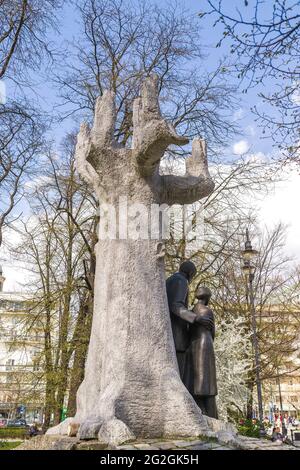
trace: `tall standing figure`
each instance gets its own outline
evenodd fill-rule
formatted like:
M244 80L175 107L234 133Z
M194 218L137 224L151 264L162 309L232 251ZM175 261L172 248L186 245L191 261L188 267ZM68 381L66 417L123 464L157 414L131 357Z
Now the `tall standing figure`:
M210 319L200 317L195 313L188 309L188 304L189 284L196 274L196 267L192 261L185 261L179 266L179 271L170 276L166 282L166 287L171 320L172 329L175 346L177 360L181 379L183 380L186 361L186 353L189 347L190 339L189 325L191 325L196 321L200 321L203 326L209 328L213 326Z

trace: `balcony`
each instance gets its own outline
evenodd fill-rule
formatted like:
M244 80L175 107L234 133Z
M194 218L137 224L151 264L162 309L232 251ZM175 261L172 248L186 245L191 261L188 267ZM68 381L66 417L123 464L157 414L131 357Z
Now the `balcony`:
M2 330L1 333L1 341L7 343L39 343L43 342L44 338L44 336L40 334L40 335L25 334L19 333L14 330Z
M43 369L43 367L36 364L15 364L14 365L10 364L0 364L0 373L22 373L41 372Z

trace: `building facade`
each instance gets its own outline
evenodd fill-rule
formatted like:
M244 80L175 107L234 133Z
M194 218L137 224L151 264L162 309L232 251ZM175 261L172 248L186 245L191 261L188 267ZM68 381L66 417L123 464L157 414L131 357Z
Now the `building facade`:
M4 285L5 279L0 266L0 418L15 418L19 417L26 418L27 422L37 421L42 422L44 397L45 392L42 363L43 341L43 326L40 321L35 319L28 295L20 293L4 292Z
M299 329L300 321L300 310L287 305L285 309L279 306L273 305L268 309L264 309L260 314L260 321L266 326L267 336L272 334L272 332L275 328L277 341L280 343L280 357L277 369L273 369L273 377L263 381L263 389L264 407L265 411L271 413L271 409L278 411L282 410L291 416L300 417L300 333ZM274 355L278 354L275 349Z

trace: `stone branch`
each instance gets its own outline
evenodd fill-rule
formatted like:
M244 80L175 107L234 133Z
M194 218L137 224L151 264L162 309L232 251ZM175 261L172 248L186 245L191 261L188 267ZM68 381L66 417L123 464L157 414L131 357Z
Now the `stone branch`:
M90 131L88 126L85 122L80 126L80 131L77 137L77 143L75 153L76 167L78 172L83 179L88 184L93 188L96 180L97 182L97 174L95 170L92 165L88 161L88 157L92 151L93 147L92 141L90 135Z
M114 138L114 133L116 116L115 105L115 96L113 92L106 90L103 95L97 98L94 116L94 123L91 131L86 123L82 123L77 139L76 153L75 154L77 170L85 181L93 186L99 177L96 171L101 163L101 155L112 149L119 146Z
M198 138L193 140L192 149L192 156L187 159L186 166L186 175L184 176L166 175L160 176L160 202L170 204L189 204L197 201L211 194L214 188L214 184L210 176L208 169L206 150L206 144L204 140Z
M183 145L188 143L188 139L184 137L178 136L173 126L162 118L159 106L158 97L158 76L152 75L143 82L141 90L141 96L134 101L133 110L133 124L134 128L133 137L133 150L140 173L144 176L151 176L157 167L168 146L172 144L179 145Z
M116 119L115 98L115 94L109 90L105 90L102 96L98 97L96 102L93 127L91 131L91 139L94 144L100 151L109 148L114 147L117 145L114 138L115 125Z
M134 128L132 153L141 176L150 178L153 174L157 175L160 161L169 145L182 145L188 143L188 139L177 135L174 127L162 118L159 106L158 95L158 79L157 75L152 75L143 82L141 89L141 96L134 101L133 112L133 124ZM106 91L96 101L94 123L91 132L86 124L82 125L78 137L76 151L77 168L82 177L95 188L101 191L101 168L104 159L110 162L114 152L117 159L121 146L114 140L114 135L116 116L114 92ZM159 185L160 201L169 204L185 204L194 202L209 195L213 191L214 185L209 174L207 162L205 141L200 139L194 139L192 149L192 156L187 159L187 168L185 176L166 175L158 177Z

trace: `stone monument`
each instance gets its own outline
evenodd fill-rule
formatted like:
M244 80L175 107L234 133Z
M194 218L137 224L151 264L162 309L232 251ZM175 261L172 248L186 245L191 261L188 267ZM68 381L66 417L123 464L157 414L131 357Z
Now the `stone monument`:
M164 253L161 240L135 240L119 237L115 239L99 239L96 249L97 263L95 281L95 296L93 321L84 379L77 393L77 409L76 416L49 430L47 434L76 434L81 439L97 438L101 442L115 445L131 439L146 437L195 436L209 433L209 429L214 429L214 421L205 417L182 382L178 370L169 314L165 283ZM152 75L143 82L141 96L134 101L133 112L133 133L132 148L121 147L114 139L116 114L114 93L108 90L97 100L93 126L91 131L85 123L81 126L76 149L77 170L85 181L93 187L100 202L117 206L120 197L127 196L129 203L141 203L147 206L165 203L169 205L193 203L213 192L214 185L208 171L205 141L196 138L192 145L192 155L187 159L185 176L160 175L159 170L160 161L169 145L180 145L188 143L188 139L177 135L174 128L162 118L158 101L158 78Z

